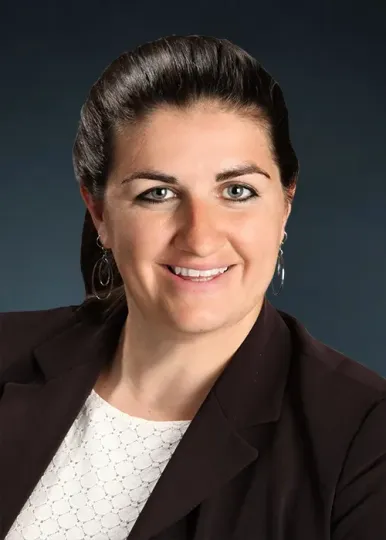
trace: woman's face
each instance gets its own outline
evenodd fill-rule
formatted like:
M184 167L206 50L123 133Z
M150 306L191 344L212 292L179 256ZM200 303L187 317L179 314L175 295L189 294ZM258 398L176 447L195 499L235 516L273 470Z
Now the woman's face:
M202 103L183 111L172 108L159 109L140 125L122 130L116 140L114 166L108 181L103 207L93 206L84 189L82 192L105 247L111 249L124 282L130 314L148 323L162 325L186 335L220 330L257 317L273 274L289 211L279 178L279 171L272 157L267 136L262 126L233 112L226 112L215 106Z

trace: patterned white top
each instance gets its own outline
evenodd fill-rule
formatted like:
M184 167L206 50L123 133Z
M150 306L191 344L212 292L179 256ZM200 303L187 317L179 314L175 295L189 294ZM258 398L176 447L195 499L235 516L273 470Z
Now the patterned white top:
M156 422L129 416L106 402L93 389L50 464L36 486L7 535L6 540L126 540L139 514L190 423L189 421L170 421Z

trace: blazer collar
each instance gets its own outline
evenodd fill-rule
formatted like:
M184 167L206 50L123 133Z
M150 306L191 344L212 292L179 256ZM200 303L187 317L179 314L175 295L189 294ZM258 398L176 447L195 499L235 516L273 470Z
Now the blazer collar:
M128 311L122 310L109 316L104 323L96 322L81 315L79 310L72 315L72 324L68 325L65 330L57 334L35 347L33 353L45 379L48 380L59 377L68 371L88 362L97 364L100 368L105 362L109 362L114 354L126 316Z
M252 445L244 436L244 428L261 425L277 420L280 413L291 353L289 330L275 309L266 300L258 320L216 383L199 410L152 493L129 536L130 540L147 540L179 520L202 501L228 482L257 458L264 431L257 430ZM21 369L6 383L0 405L0 479L0 517L4 535L9 528L55 453L94 385L102 367L113 355L126 315L121 313L110 317L102 327L77 318L61 332L35 348L34 353L41 375L33 381L23 380Z

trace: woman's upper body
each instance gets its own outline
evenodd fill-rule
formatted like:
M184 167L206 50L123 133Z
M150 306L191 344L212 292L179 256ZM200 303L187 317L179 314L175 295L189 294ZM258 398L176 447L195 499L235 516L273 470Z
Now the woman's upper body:
M64 501L71 510L66 520L57 519L57 538L72 537L71 521L85 538L119 540L129 531L131 539L245 539L290 540L294 538L348 540L385 537L385 382L373 373L312 339L293 318L276 312L265 300L269 283L284 286L283 244L297 184L298 162L289 137L288 113L280 87L252 56L225 40L196 36L172 36L142 46L117 58L93 86L82 110L74 150L74 166L81 194L95 230L93 251L83 250L82 271L93 293L81 308L2 315L0 346L2 393L0 404L0 510L4 534L39 537L39 525L50 515L47 501L34 513L28 510L40 502L41 489L48 485L53 509L65 475L75 474L85 445L95 453L98 439L104 450L98 460L110 468L99 477L100 483L113 473L114 452L107 447L102 426L94 419L100 414L116 414L111 422L125 423L124 434L130 433L129 422L184 422L187 431L165 448L165 471L160 468L143 507L134 523L124 511L120 517L123 530L106 532L103 528L114 521L99 508L93 531L78 528L89 519L76 510L80 500L91 496L87 484L75 501L70 494ZM128 486L117 495L132 495L136 480L132 474L124 478ZM70 462L63 465L67 448ZM85 466L98 466L92 458Z
M295 319L277 311L266 301L256 323L211 390L183 436L130 533L132 540L163 539L252 539L259 537L271 540L301 538L344 540L380 540L386 537L386 432L384 428L386 411L386 381L371 371L313 339ZM121 315L114 315L101 327L84 319L73 307L45 311L5 314L0 317L1 396L0 401L0 478L2 538L19 514L93 389L103 366L111 361L124 320Z

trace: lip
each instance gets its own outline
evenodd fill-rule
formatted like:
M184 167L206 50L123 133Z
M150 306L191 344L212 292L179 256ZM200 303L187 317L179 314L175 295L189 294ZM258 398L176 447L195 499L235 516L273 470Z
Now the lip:
M185 279L180 276L173 273L168 267L173 265L161 265L166 275L171 281L178 288L187 292L192 292L196 293L201 292L213 292L219 289L224 289L231 274L235 265L229 265L227 271L219 274L207 281L196 281ZM201 270L205 270L203 267L199 268L195 267L187 267ZM212 269L216 267L209 268L207 266L206 269Z
M233 265L225 264L213 265L209 266L189 265L185 266L181 264L165 264L162 266L169 267L174 267L185 268L200 271L207 271L215 269L224 268L228 268L228 271Z

